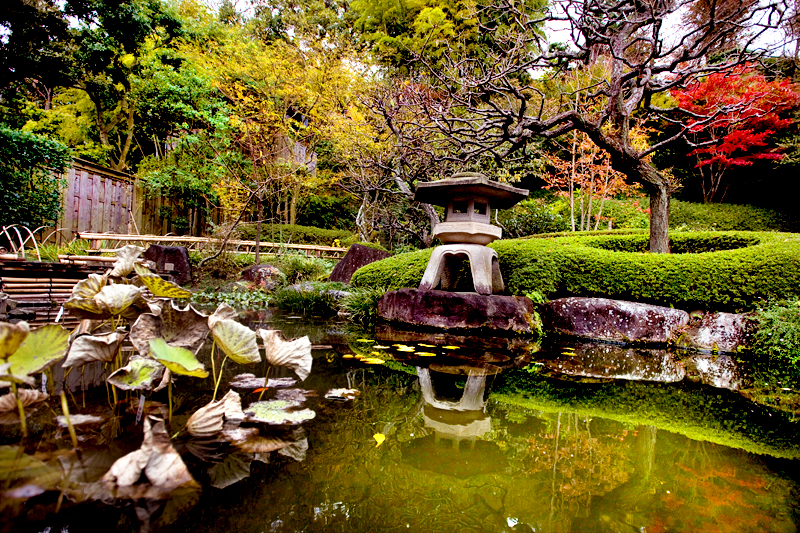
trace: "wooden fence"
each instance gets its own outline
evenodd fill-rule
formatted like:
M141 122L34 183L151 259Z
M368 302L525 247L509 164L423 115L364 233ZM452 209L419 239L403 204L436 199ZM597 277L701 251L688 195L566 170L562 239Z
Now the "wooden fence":
M165 234L178 232L198 236L204 234L208 221L204 211L196 208L181 213L169 198L146 196L142 188L133 176L97 165L87 161L77 160L62 177L67 181L62 200L62 214L57 223L57 241L61 243L70 241L78 232L134 234ZM218 223L217 215L213 209L211 221ZM182 222L181 227L177 227L176 221Z

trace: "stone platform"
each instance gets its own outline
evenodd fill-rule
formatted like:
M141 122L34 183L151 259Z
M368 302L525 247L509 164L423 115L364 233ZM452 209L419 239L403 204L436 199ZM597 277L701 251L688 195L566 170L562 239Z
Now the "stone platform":
M532 301L524 297L489 295L481 295L474 293L462 293L434 290L402 289L386 293L378 303L378 315L384 320L419 327L426 327L449 330L483 331L515 333L521 334L532 333L534 306Z

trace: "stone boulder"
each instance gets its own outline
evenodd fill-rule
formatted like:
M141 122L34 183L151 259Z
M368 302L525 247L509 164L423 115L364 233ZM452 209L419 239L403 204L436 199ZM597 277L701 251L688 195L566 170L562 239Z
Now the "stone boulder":
M496 332L521 333L531 333L535 331L533 302L525 297L490 295L480 295L476 293L460 293L436 290L426 291L415 289L403 289L386 293L378 302L378 315L385 321L407 324L412 326L431 327L448 330L482 330Z
M639 343L667 343L675 336L676 332L687 325L689 321L689 314L681 310L646 304L599 298L568 297L551 301L542 305L541 313L544 329L564 334L609 341Z
M329 281L349 284L350 280L355 271L364 266L391 256L389 252L384 251L357 244L353 244L345 255L334 268L329 278Z
M683 347L693 349L713 351L734 352L740 347L748 346L754 327L746 314L720 313L710 313L703 316L701 320L694 323L679 340L678 344Z
M245 280L253 283L267 291L272 291L282 285L285 280L284 274L275 266L268 264L257 264L249 267L241 272L241 278Z
M170 273L176 283L182 285L191 282L192 278L192 269L187 249L182 246L167 246L155 244L151 244L143 254L144 258L154 263L158 272Z

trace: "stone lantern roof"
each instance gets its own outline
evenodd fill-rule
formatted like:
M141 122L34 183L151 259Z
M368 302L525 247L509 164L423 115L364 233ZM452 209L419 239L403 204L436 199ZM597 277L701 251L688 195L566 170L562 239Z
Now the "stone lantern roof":
M480 173L467 172L454 174L450 177L435 181L418 184L414 200L447 208L452 200L474 197L486 199L494 209L506 209L511 207L527 197L529 193L527 190L517 188L505 183L492 181Z

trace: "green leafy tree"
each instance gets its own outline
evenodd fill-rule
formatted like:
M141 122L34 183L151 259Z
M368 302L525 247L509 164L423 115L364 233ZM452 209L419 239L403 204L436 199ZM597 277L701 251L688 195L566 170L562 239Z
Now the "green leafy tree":
M60 179L53 173L63 171L70 161L69 149L61 143L36 135L0 126L0 226L18 224L33 229L43 225L51 225L57 218L60 210L61 200Z

